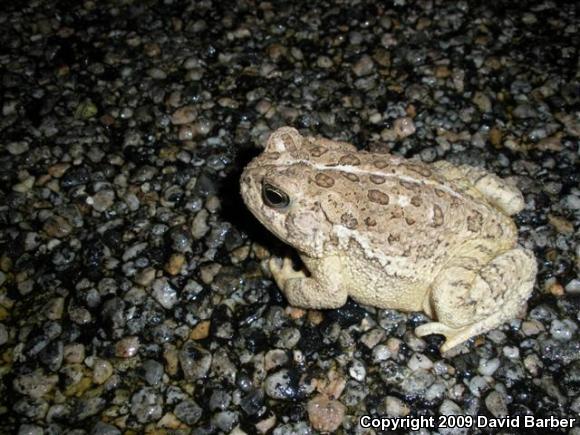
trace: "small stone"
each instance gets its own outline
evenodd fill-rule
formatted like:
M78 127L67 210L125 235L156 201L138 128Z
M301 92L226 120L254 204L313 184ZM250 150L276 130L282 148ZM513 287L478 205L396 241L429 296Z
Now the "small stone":
M149 267L144 269L137 273L135 277L135 283L136 283L144 287L149 287L155 278L156 274L156 272L154 268Z
M276 422L276 418L275 414L270 416L258 422L255 426L257 431L262 434L266 434L268 432L275 426Z
M352 69L355 75L359 77L365 76L373 72L374 67L374 63L371 57L367 55L363 55L353 66Z
M479 365L478 369L479 373L483 375L484 376L492 376L494 372L498 369L500 365L500 361L499 358L494 358L492 359L487 360L485 359L481 359Z
M393 396L387 396L384 401L385 408L386 412L389 417L403 417L408 416L411 410L409 406L405 402L398 398Z
M434 375L427 371L422 369L418 369L414 371L407 370L411 372L405 377L401 383L401 389L405 392L409 394L418 395L423 395L429 386L431 386L435 379Z
M103 421L98 421L93 428L90 433L90 435L121 435L121 431L116 427L110 424L102 422Z
M442 415L462 415L463 413L461 407L454 402L448 399L445 399L439 408L439 413Z
M18 376L14 379L13 384L14 389L19 393L36 399L40 399L44 396L52 391L58 382L58 375L45 375L42 370L38 369L28 374Z
M94 117L98 112L97 107L89 98L78 105L76 109L74 114L75 118L85 120L89 119Z
M192 223L191 232L194 239L199 240L208 232L210 228L207 222L209 216L209 212L205 209L201 209L196 215Z
M202 281L206 284L211 284L216 276L219 272L222 266L218 263L211 263L201 267L200 273L200 277Z
M193 328L193 329L190 334L190 338L193 340L202 340L208 337L211 325L211 321L209 320L205 320L200 322Z
M131 336L120 339L115 345L115 356L122 358L128 358L132 357L136 355L138 351L140 346L140 342L139 337L134 336Z
M408 117L402 117L404 118L399 118L394 121L393 126L393 130L395 134L398 139L402 139L411 135L415 133L416 129L412 118Z
M85 348L83 344L77 343L72 343L64 346L63 354L64 361L69 364L79 364L84 360L85 356Z
M167 73L161 69L159 68L150 68L147 72L148 75L152 78L158 80L163 80L167 78Z
M490 99L488 96L481 92L476 92L473 97L473 101L475 105L479 108L480 112L487 113L491 112L492 108L492 104Z
M334 64L334 63L330 57L326 56L319 56L317 59L317 66L321 68L326 69L331 68Z
M359 360L353 360L350 367L349 368L349 375L354 379L360 382L364 381L366 377L366 368L363 363Z
M170 257L165 267L165 271L172 275L176 275L180 272L182 267L185 263L186 258L183 254L179 253L173 253Z
M298 386L288 369L283 369L267 377L264 383L265 391L268 396L275 399L284 400L290 400L296 397Z
M489 134L489 138L490 142L493 146L497 148L501 147L503 134L502 133L497 127L493 127L490 131Z
M160 419L163 413L163 399L162 395L157 393L152 387L143 387L131 397L131 412L137 419L141 423L147 423L156 421Z
M68 221L64 218L60 216L54 216L47 220L44 225L43 228L46 234L50 237L59 238L63 238L69 235L72 231L72 227Z
M29 146L28 142L23 141L19 141L17 142L10 142L6 147L6 148L10 154L15 155L19 155L24 153L28 151L29 150Z
M566 285L565 289L567 293L576 295L580 294L580 279L573 279Z
M526 321L522 322L522 324L521 329L525 336L532 336L536 335L545 330L545 328L543 324L537 320L529 320L531 321Z
M503 355L510 359L514 359L519 358L520 354L520 352L518 348L514 346L505 346L503 349Z
M385 361L390 358L392 354L387 345L380 344L375 347L372 352L373 357L373 361L376 363L380 362Z
M234 427L238 421L238 416L236 412L230 411L222 411L218 412L212 416L211 421L212 425L216 426L222 433L227 433L231 434Z
M487 395L485 399L485 404L490 413L496 418L500 417L504 417L508 415L507 401L504 395L494 390Z
M211 367L212 357L211 353L197 345L197 343L193 341L187 341L179 352L179 361L185 377L186 379L191 380L201 379L205 377L209 371L210 367Z
M195 137L196 133L196 130L194 126L190 125L181 125L178 131L178 139L181 141L187 141L191 140Z
M264 368L267 372L275 368L280 367L286 364L289 359L287 351L280 349L272 349L267 352L264 359Z
M100 385L106 382L112 375L114 371L112 364L109 361L98 358L99 359L95 359L93 366L93 382Z
M178 300L177 291L172 287L167 278L163 277L164 278L159 278L154 281L152 287L152 295L157 301L162 306L167 309L172 309Z
M193 106L185 106L176 110L173 114L171 118L172 124L177 125L189 124L196 120L197 116L197 112Z
M327 397L319 394L309 401L307 405L307 410L310 423L314 429L323 432L335 432L341 425L347 408L340 402L336 400L331 400Z
M407 364L410 369L414 371L420 369L428 370L433 367L433 363L425 354L414 353L409 360Z
M44 312L46 316L49 320L61 320L64 310L65 299L63 297L59 297L51 300L45 307Z
M16 184L13 185L12 190L19 193L25 193L31 190L34 185L36 178L32 176L29 176L24 179L20 182Z
M161 381L163 377L164 369L163 365L157 361L150 359L143 362L142 368L144 372L144 378L147 383L152 386L158 385Z
M161 49L159 44L157 43L147 43L145 44L144 45L144 50L145 54L149 57L156 57L160 55L161 53Z
M574 225L568 220L560 216L555 215L551 214L548 214L548 219L550 223L558 232L563 234L570 235L574 233Z
M223 410L227 409L230 404L231 400L231 395L226 392L225 390L221 389L215 389L212 393L209 399L209 407L210 411Z
M96 211L101 212L107 211L114 203L115 196L115 192L111 190L101 190L95 194L92 198L91 204Z
M450 76L451 72L448 66L444 65L440 65L435 68L435 77L438 78L446 78Z
M181 402L175 407L174 412L177 418L184 423L191 426L198 422L202 415L202 409L194 400L188 399Z
M45 433L43 428L39 426L31 424L23 424L19 427L18 434L19 435L44 435L44 432Z
M550 333L556 340L564 342L564 341L568 341L572 338L577 327L573 322L564 320L565 321L557 320L557 319L552 321L550 329Z
M7 343L9 338L8 331L7 327L2 323L0 323L0 346L1 346Z

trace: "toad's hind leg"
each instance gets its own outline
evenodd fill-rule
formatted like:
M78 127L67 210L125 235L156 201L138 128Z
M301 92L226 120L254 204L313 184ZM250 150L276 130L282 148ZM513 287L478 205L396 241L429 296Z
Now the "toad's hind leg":
M428 302L438 321L416 327L415 331L418 336L433 334L442 334L447 338L440 350L445 351L465 341L474 336L488 331L516 316L532 291L537 268L533 255L528 249L516 248L504 252L490 259L481 252L476 255L457 257L439 274L432 286Z
M481 168L464 165L454 165L445 161L440 161L433 165L439 173L448 180L463 183L468 183L497 207L508 215L512 215L521 211L524 206L524 200L520 191L515 187L510 185L496 175Z

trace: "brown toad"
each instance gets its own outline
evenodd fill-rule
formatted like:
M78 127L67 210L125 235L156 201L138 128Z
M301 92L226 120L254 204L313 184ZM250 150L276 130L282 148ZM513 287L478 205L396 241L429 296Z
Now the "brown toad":
M522 210L523 198L519 191L483 169L440 162L430 165L389 155L359 151L352 145L320 138L303 137L294 128L282 127L270 136L265 151L247 166L241 178L241 193L246 204L256 217L279 238L296 248L308 272L294 270L290 258L281 263L273 258L269 264L273 277L292 305L307 308L336 308L344 304L348 296L362 304L408 311L422 311L436 320L415 328L416 335L443 334L446 338L442 351L449 349L514 317L530 295L533 288L537 266L532 252L517 246L516 226L509 216Z

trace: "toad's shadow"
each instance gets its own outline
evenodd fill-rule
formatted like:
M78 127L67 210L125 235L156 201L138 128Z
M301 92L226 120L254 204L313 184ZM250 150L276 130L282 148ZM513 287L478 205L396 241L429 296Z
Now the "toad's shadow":
M255 149L241 148L237 153L235 166L222 181L219 190L218 194L221 199L222 205L221 215L223 219L229 222L241 232L247 235L249 239L277 252L282 252L289 249L287 245L282 242L260 223L250 211L243 201L240 191L240 178L244 168L253 158L260 154L261 150Z

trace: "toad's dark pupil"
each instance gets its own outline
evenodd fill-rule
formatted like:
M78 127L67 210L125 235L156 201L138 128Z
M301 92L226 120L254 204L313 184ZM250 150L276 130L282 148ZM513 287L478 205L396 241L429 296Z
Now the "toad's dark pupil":
M273 208L282 208L286 207L289 203L289 198L287 194L280 190L266 183L263 187L263 197L266 204L267 205Z

